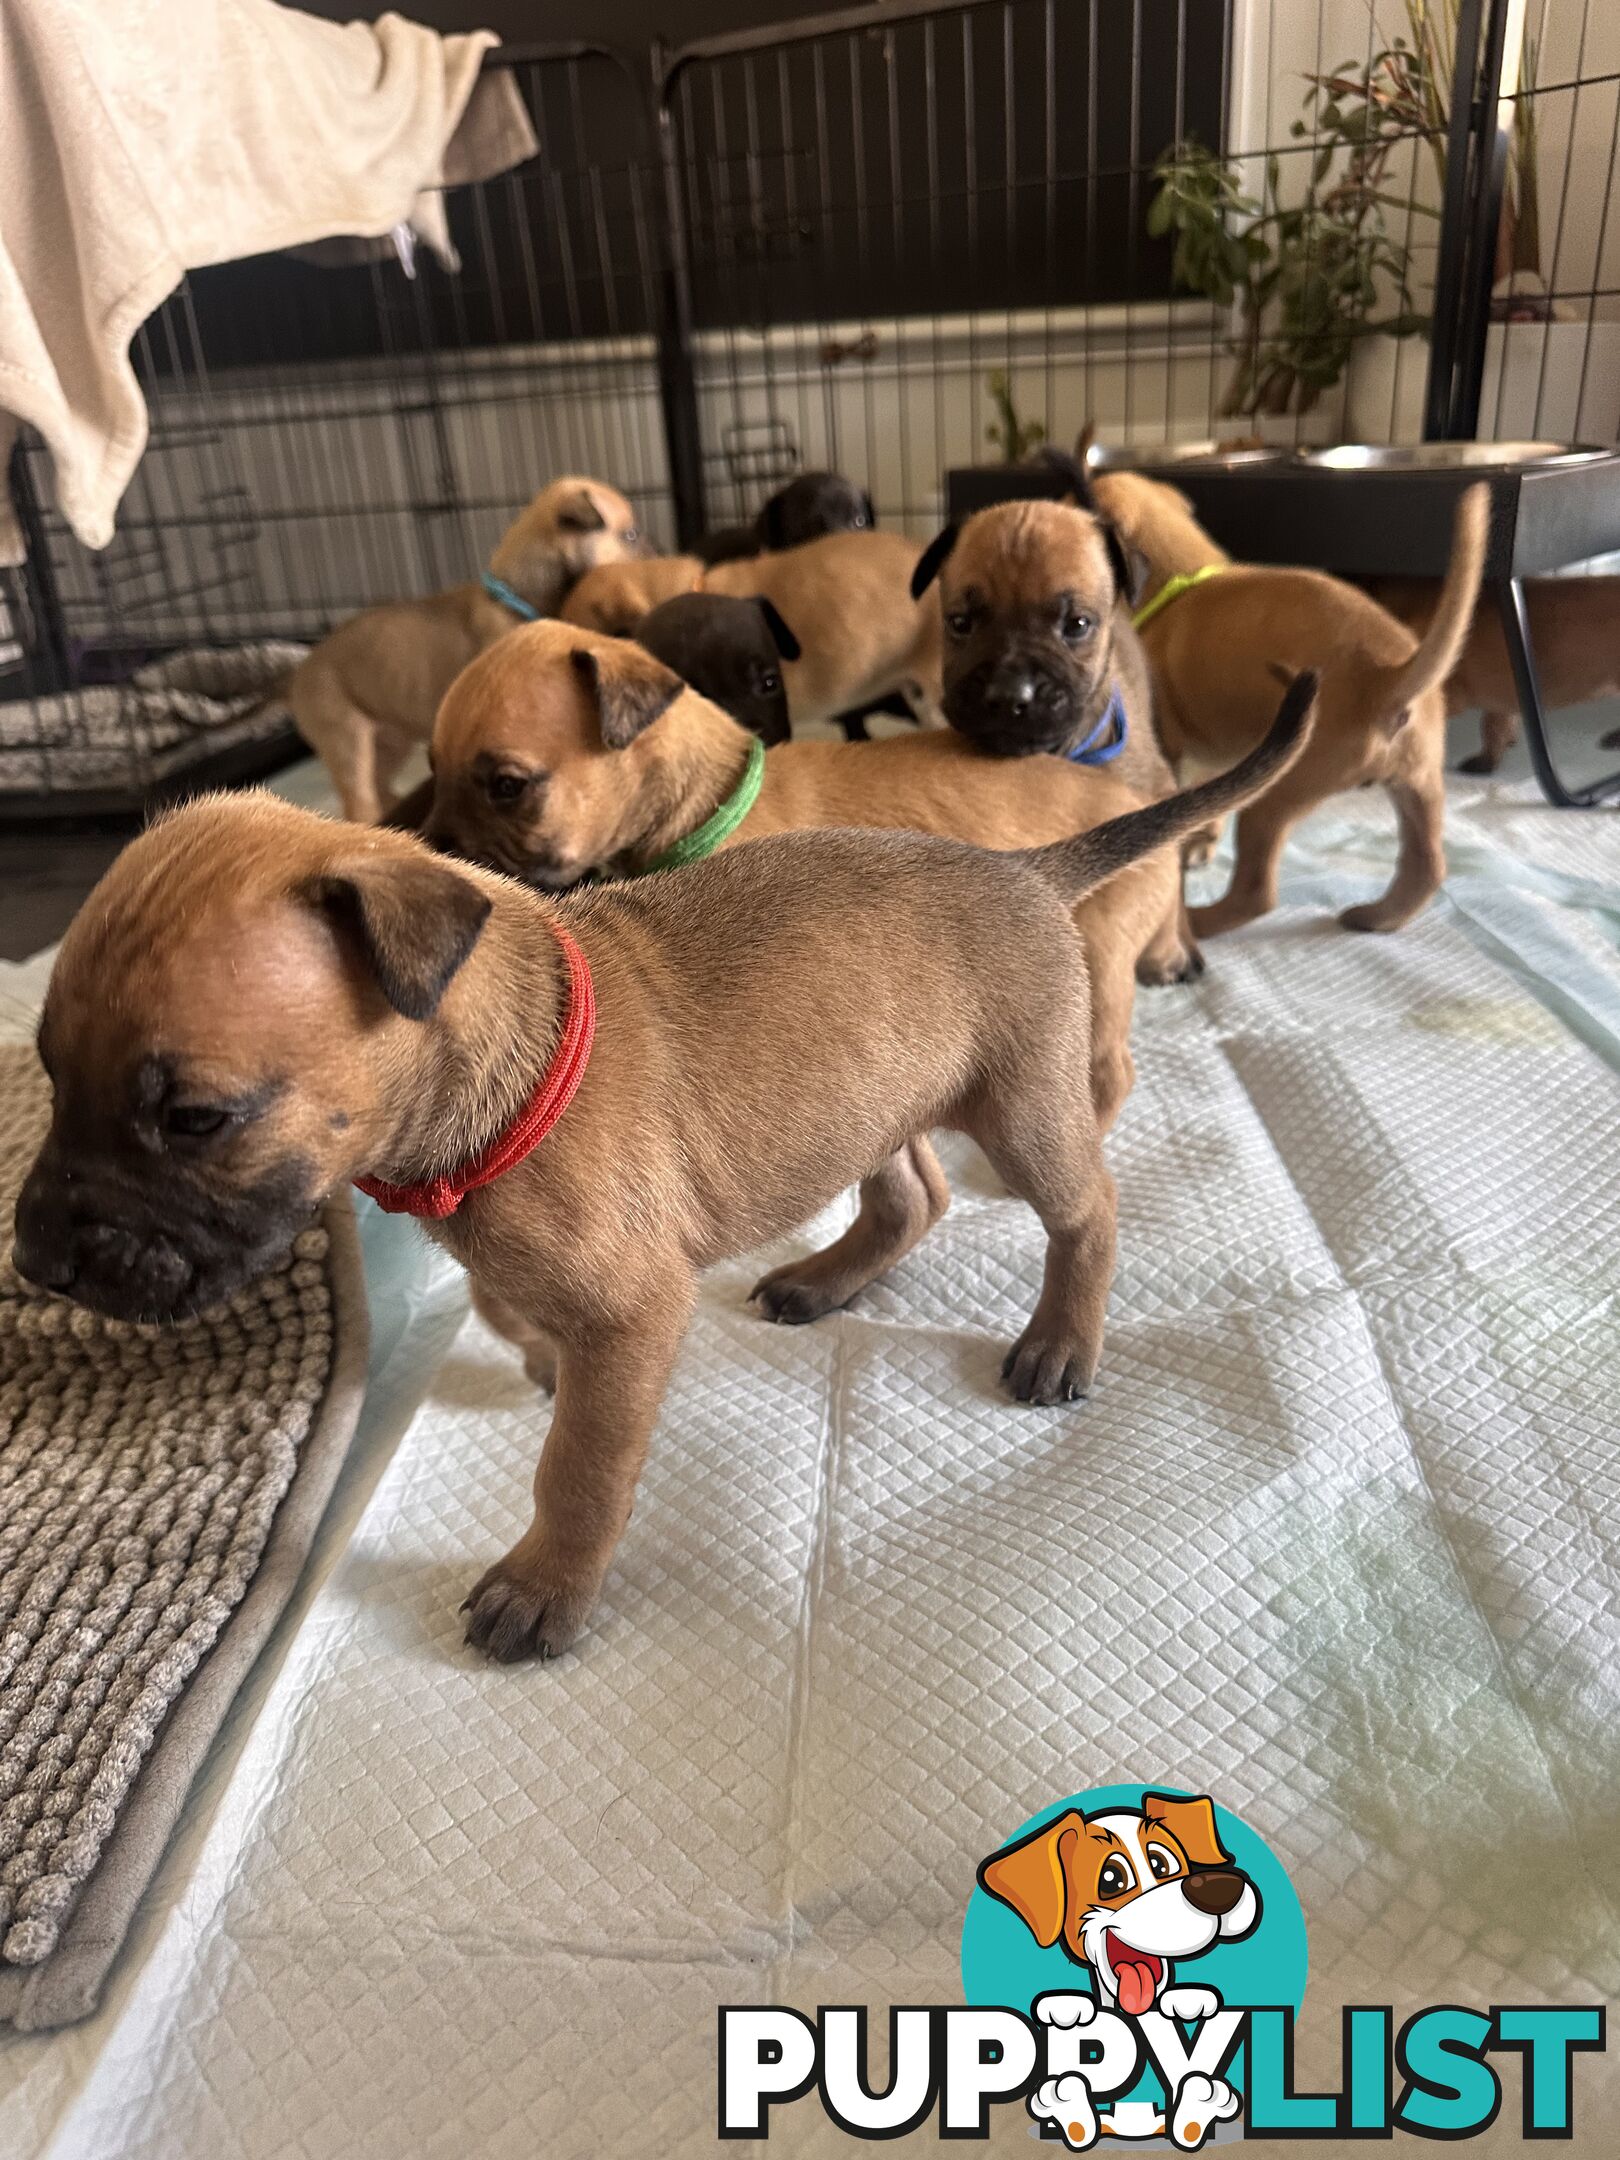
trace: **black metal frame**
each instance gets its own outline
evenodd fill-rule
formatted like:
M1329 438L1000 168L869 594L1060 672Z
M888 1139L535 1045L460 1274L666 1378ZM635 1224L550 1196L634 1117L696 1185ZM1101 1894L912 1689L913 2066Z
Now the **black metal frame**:
M647 51L625 51L599 42L518 45L501 48L492 63L535 71L586 66L608 69L622 91L628 142L623 169L612 176L627 181L631 208L617 210L622 220L634 215L633 256L627 272L624 262L610 258L607 228L599 195L595 205L595 269L607 308L608 336L615 337L614 284L627 274L634 297L629 326L637 340L650 335L652 360L639 347L629 363L633 371L652 366L653 372L633 374L633 397L657 397L657 421L644 437L667 470L667 498L677 539L689 546L709 523L709 474L705 471L705 387L698 371L699 323L712 319L714 293L695 299L704 263L692 260L697 205L688 186L691 143L683 142L680 94L695 70L710 69L710 89L717 79L713 71L741 62L752 96L752 64L757 56L774 56L785 86L790 52L819 40L847 40L852 83L855 43L870 36L893 41L905 34L905 25L925 25L910 36L927 38L930 69L936 48L928 25L959 20L965 25L978 0L867 0L823 13L703 39L676 48L656 45ZM1490 321L1493 252L1503 198L1512 101L1503 101L1503 87L1509 32L1522 0L1461 0L1432 343L1424 404L1424 433L1432 438L1470 436L1477 430ZM385 281L396 274L374 268L371 276L384 356L411 379L412 397L398 406L404 420L400 454L405 460L405 504L359 498L354 514L375 515L376 533L388 537L366 542L390 557L400 544L383 516L396 516L409 511L414 519L412 543L429 547L431 569L451 575L464 556L462 521L475 510L492 510L496 505L473 501L451 479L450 433L454 406L487 411L498 403L513 402L513 429L520 438L524 420L531 435L555 441L531 411L521 411L526 393L532 409L535 393L504 389L497 360L479 360L476 348L489 334L468 341L464 331L460 390L447 383L439 360L428 294L420 282L397 290ZM1569 790L1558 777L1548 745L1520 581L1527 570L1551 568L1579 557L1570 553L1548 556L1541 540L1536 541L1537 561L1518 561L1521 495L1528 502L1531 475L1513 490L1511 514L1499 500L1499 516L1509 517L1508 553L1496 560L1491 574L1525 717L1525 731L1538 778L1552 801L1579 807L1620 791L1620 775L1583 790ZM35 680L41 690L73 686L78 678L69 615L56 588L47 524L20 451L14 492L31 541L27 579L20 598L28 610L38 663ZM1018 187L1027 184L1013 168L1012 0L1003 0L1005 50L1000 63L1000 91L1003 110L999 125L1005 139L1005 190L1009 246ZM576 172L565 163L560 175L546 167L541 178L514 181L510 211L526 257L532 252L522 222L523 204L540 199L524 193L525 186L556 191L557 217L563 219L564 186L577 186L582 197L588 185L599 186L603 174L595 166ZM466 296L466 305L493 311L496 344L543 344L556 339L555 308L548 328L538 298L518 321L515 335L502 330L502 293L492 286ZM1100 178L1095 111L1088 116L1086 182L1088 249ZM1133 101L1141 88L1140 0L1133 0L1131 140L1133 160L1141 156ZM1051 120L1046 120L1046 256L1052 257L1055 186ZM899 159L893 115L888 119L895 245L898 248L901 216ZM1095 106L1098 88L1097 21L1104 0L1090 0L1089 101ZM168 339L168 377L185 380L172 319L152 328L153 340ZM637 406L617 416L621 450L644 428L646 417ZM175 305L181 309L180 337L191 336L201 361L190 292L184 287ZM1222 111L1226 109L1230 76L1230 0L1223 11ZM589 306L583 316L575 311L571 295L565 339L595 335ZM351 514L346 498L318 494L321 515L339 525ZM863 174L855 175L856 214L864 218L883 207L868 189ZM494 197L477 196L475 210L486 245L483 266L493 276L486 228ZM162 527L163 513L150 499L128 523L139 528L143 520L155 531ZM1133 247L1140 205L1137 196L1139 162L1128 165ZM935 195L927 198L931 217L939 218L938 171L930 147L929 179ZM1171 345L1165 362L1166 420L1170 418L1169 385L1176 356L1187 348ZM746 195L745 209L762 201L756 175L738 183ZM1046 0L1048 75L1053 52L1053 0ZM465 299L459 290L439 302L450 307L459 326ZM345 612L364 599L342 600L323 587L322 598ZM1049 387L1054 349L1050 340L1051 303L1048 299L1048 337L1045 345ZM1289 531L1305 552L1293 559L1312 559L1295 518ZM1176 73L1177 132L1182 124L1182 72ZM195 539L205 559L211 538L218 538L212 526ZM829 222L834 201L824 188L818 211ZM434 546L440 526L447 517L455 528L445 534L448 547ZM14 796L0 801L0 814L15 814L19 801ZM367 417L358 406L339 417L359 425ZM966 362L970 373L980 365L980 348L974 344ZM128 806L137 815L151 798L137 793ZM166 373L163 350L156 349L153 362L160 378ZM287 553L289 531L276 528L276 545ZM187 562L193 554L193 534L183 533ZM715 249L725 230L707 234L707 246ZM733 350L731 394L740 395ZM933 73L929 73L930 129L933 127ZM411 441L411 426L427 430L421 443ZM206 632L209 605L195 610ZM971 319L978 303L970 292L965 309ZM986 107L995 103L995 64ZM296 511L265 511L265 518L297 515ZM580 421L585 432L605 425L602 421ZM872 437L870 390L867 391L868 440ZM574 137L585 159L583 124ZM529 444L529 463L541 449L538 439ZM325 624L312 620L302 627L317 633ZM34 808L49 812L54 807L45 797ZM1378 567L1398 568L1385 553ZM1392 499L1387 492L1377 498L1386 511ZM1424 561L1423 569L1439 569L1441 560ZM365 468L365 444L360 445L359 468ZM1087 395L1090 393L1089 356L1085 362ZM1304 505L1302 495L1291 498L1297 512ZM80 804L67 805L67 815L78 814ZM998 357L991 343L985 357L992 361ZM118 619L109 595L108 616ZM735 347L737 329L725 333ZM515 463L525 455L519 439ZM138 634L141 622L123 625ZM699 305L709 306L712 315L704 318ZM937 353L939 318L933 324ZM828 375L829 411L834 394ZM1209 346L1213 370L1217 345ZM1127 327L1132 300L1125 300ZM274 421L253 421L249 425L275 425ZM1022 297L1008 304L1022 310ZM942 34L938 49L943 52L947 39ZM583 233L584 223L575 224L576 235ZM963 304L952 294L952 308ZM343 455L355 456L352 443Z
M1477 434L1491 312L1496 240L1503 207L1515 94L1504 95L1510 25L1523 15L1524 0L1462 0L1457 27L1445 202L1423 432L1428 440L1473 440ZM1593 808L1620 795L1620 769L1577 789L1563 781L1551 749L1524 587L1525 575L1560 569L1620 545L1620 478L1607 471L1609 511L1605 517L1585 474L1526 471L1511 488L1493 484L1494 526L1504 548L1486 571L1513 672L1532 769L1545 797L1558 808ZM1521 506L1546 505L1547 515L1521 520ZM1438 574L1442 558L1425 563L1424 574ZM1576 506L1573 518L1562 515L1566 502Z

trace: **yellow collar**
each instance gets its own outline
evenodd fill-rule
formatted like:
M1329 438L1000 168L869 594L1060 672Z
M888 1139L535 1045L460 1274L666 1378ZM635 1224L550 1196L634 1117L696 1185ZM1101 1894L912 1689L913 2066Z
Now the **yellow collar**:
M1231 566L1226 563L1209 563L1190 573L1178 573L1170 577L1158 593L1133 615L1133 627L1140 630L1158 613L1187 590L1224 571Z

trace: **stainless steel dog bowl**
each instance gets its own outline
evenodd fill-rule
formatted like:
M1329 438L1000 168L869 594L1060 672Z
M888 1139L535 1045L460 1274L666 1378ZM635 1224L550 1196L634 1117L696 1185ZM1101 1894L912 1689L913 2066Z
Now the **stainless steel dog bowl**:
M1601 448L1564 445L1556 442L1523 441L1519 442L1432 442L1413 445L1377 445L1353 444L1299 452L1301 461L1312 466L1347 471L1379 471L1495 469L1533 465L1544 467L1586 463L1615 454Z
M1090 458L1091 469L1101 471L1134 470L1148 473L1192 466L1207 469L1239 469L1280 462L1291 456L1290 450L1265 446L1245 447L1224 447L1213 439L1199 441L1133 445L1093 446Z

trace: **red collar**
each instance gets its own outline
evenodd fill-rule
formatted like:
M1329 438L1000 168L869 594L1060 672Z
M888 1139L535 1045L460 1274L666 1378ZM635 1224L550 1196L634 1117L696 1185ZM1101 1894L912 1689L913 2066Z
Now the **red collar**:
M386 1211L440 1221L455 1213L466 1193L487 1184L521 1162L556 1125L574 1097L585 1070L593 1041L596 1013L593 983L585 956L571 935L558 923L550 926L562 949L569 973L569 999L559 1043L536 1089L510 1125L482 1152L450 1173L411 1184L395 1185L369 1177L355 1177L354 1184Z

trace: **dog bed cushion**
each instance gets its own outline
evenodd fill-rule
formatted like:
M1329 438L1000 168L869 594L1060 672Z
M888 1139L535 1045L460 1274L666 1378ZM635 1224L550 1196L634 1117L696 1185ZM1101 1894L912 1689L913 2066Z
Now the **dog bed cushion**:
M104 1321L33 1289L0 1259L0 2016L24 2028L54 2025L89 2010L214 1729L290 1589L354 1423L365 1361L366 1316L347 1200L300 1237L287 1263L216 1312L169 1331ZM18 1188L49 1121L49 1088L31 1046L0 1044L0 1218L8 1227Z

